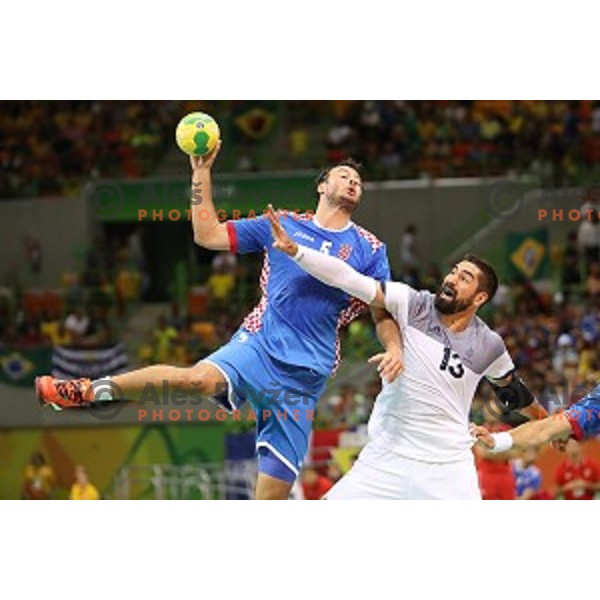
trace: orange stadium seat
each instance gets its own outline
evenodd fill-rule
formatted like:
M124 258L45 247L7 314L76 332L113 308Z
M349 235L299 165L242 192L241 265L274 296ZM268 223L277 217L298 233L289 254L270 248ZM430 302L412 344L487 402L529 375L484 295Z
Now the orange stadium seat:
M188 314L193 317L203 316L207 313L208 295L206 288L202 287L195 287L190 290L188 296Z
M44 307L44 296L42 291L38 290L29 290L24 292L23 299L23 309L27 315L40 315Z
M44 304L44 308L50 312L57 314L62 314L64 306L62 295L56 291L46 291L43 300Z

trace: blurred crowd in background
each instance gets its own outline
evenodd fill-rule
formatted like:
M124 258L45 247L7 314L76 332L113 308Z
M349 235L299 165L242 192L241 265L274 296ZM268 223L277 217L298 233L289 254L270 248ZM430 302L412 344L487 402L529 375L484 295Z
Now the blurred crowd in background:
M35 452L31 457L23 472L21 492L21 499L28 500L49 500L54 498L59 484L52 465L48 463L43 453ZM95 485L90 482L85 465L76 465L74 469L72 482L70 486L69 499L74 500L97 500L102 498Z
M491 174L531 172L557 184L576 179L578 167L597 164L600 150L600 105L592 102L462 101L415 102L399 101L380 102L367 101L348 104L327 134L328 159L336 160L342 155L349 153L364 161L375 178L482 176Z
M113 101L3 102L0 114L0 198L78 193L85 181L102 177L138 178L152 173L166 153L178 153L173 140L174 124L187 113L201 109L216 117L226 140L219 162L221 170L250 171L320 167L350 155L366 164L366 176L375 179L472 176L530 173L544 182L560 185L576 182L587 170L596 166L600 158L600 104L596 101L224 101L173 101L167 102Z
M126 240L115 238L109 241L100 236L91 243L82 262L81 268L78 272L65 271L55 289L46 291L28 288L22 284L16 271L7 273L0 289L0 340L6 344L30 347L46 344L84 346L102 346L115 342L115 326L123 322L135 304L140 301L147 278L147 268L140 244L138 229ZM36 265L42 262L41 250L34 251ZM32 248L38 247L38 242L30 236L27 242ZM32 270L40 267L31 263Z
M179 102L113 101L33 101L29 102L3 101L0 113L0 198L68 194L76 194L86 179L112 176L141 177L152 172L159 158L165 154L172 136L173 122L178 116Z

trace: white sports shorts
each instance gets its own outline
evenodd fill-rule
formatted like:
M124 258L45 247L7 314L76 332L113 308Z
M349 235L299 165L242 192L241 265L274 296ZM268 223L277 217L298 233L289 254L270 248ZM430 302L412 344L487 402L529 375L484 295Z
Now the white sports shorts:
M373 499L408 500L442 499L455 500L481 500L478 478L473 456L469 454L465 459L459 462L441 463L431 463L410 459L369 442L361 452L356 462L348 473L325 495L324 499L331 500Z

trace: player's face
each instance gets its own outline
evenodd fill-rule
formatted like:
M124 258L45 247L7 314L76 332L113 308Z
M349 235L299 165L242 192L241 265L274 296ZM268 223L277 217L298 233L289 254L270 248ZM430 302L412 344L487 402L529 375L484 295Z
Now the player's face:
M465 311L473 305L477 308L483 304L487 298L487 294L478 290L480 272L477 266L467 261L462 261L456 265L444 279L435 297L435 307L443 314L454 314Z
M362 181L359 174L352 167L341 166L334 168L330 171L326 180L319 185L318 191L323 192L325 197L334 204L343 208L349 212L353 212L359 204L362 194Z

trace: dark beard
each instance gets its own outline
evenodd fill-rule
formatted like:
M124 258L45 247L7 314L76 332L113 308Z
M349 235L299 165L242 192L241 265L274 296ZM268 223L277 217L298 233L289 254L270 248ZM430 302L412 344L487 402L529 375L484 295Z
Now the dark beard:
M442 314L447 315L455 314L463 311L470 307L473 301L473 297L466 299L457 299L456 297L451 300L446 300L440 296L441 291L438 291L435 297L434 304L435 308Z
M329 198L329 203L336 207L340 209L345 212L349 215L352 215L357 208L359 203L357 202L337 197L339 198Z

